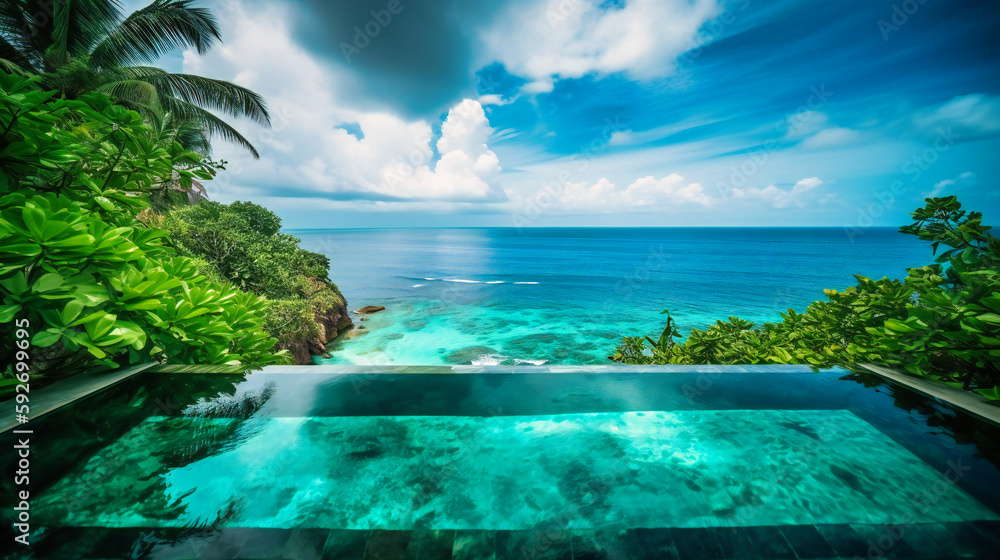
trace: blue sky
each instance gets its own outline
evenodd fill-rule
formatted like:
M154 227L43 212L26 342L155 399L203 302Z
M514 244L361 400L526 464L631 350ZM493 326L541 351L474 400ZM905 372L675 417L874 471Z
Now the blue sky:
M372 0L357 2L225 0L209 3L222 22L224 43L205 56L186 51L164 61L175 69L236 81L265 95L275 116L271 132L238 123L263 154L258 162L221 143L215 153L231 167L209 190L220 201L252 199L279 212L287 227L556 226L830 226L852 228L902 224L927 195L954 195L995 221L999 210L1000 86L998 35L1000 11L988 2L964 0L846 0L826 3L789 0L503 0L486 4L444 0Z

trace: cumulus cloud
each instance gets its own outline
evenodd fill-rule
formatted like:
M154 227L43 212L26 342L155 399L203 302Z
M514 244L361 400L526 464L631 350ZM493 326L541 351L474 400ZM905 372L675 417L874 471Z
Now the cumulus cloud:
M442 134L436 145L440 156L433 169L428 165L415 166L408 162L395 160L383 171L383 180L380 188L385 194L402 198L480 199L495 198L499 196L486 181L501 171L498 157L485 143L493 131L479 102L467 99L450 110L442 126Z
M630 0L624 3L611 3L601 0L547 0L533 4L511 3L484 35L486 58L502 62L511 73L531 79L525 90L535 93L551 90L553 77L576 78L593 73L606 74L623 72L640 79L656 77L670 73L674 68L677 57L694 46L693 39L702 25L719 12L718 0Z
M359 103L354 70L325 63L297 41L287 4L259 5L254 11L237 2L220 18L226 42L203 57L192 51L184 53L183 71L236 81L260 92L267 99L274 118L274 130L263 130L246 121L236 124L262 152L262 160L253 161L237 147L217 142L215 158L232 162L224 179L215 181L213 197L225 202L250 198L281 208L337 209L342 210L482 213L520 210L531 198L545 169L532 169L535 146L516 149L501 142L525 133L520 127L494 130L496 105L509 103L520 91L551 86L553 75L621 71L636 74L670 65L677 54L662 31L640 49L647 57L625 56L630 39L600 31L615 22L628 37L632 24L640 36L648 18L666 17L671 10L688 15L673 24L695 24L695 12L708 11L709 2L652 2L636 0L609 9L581 0L578 15L569 14L562 23L577 31L561 31L531 49L568 60L550 60L551 65L528 78L537 80L528 84L511 79L511 84L469 93L473 97L452 103L443 117L412 118ZM553 213L575 214L688 211L766 204L775 208L798 208L830 194L815 192L823 182L814 177L792 185L743 188L727 199L706 190L699 181L712 178L711 169L687 169L687 179L674 172L674 162L691 160L675 150L653 168L648 154L635 153L620 166L597 153L587 170L550 193ZM614 153L628 153L623 147L642 144L693 126L691 121L645 130L616 130L608 142ZM796 142L806 142L828 130L839 130L817 111L788 125ZM577 170L573 159L555 159L555 165ZM493 81L505 84L509 77L493 67ZM591 48L579 33L595 32L595 48ZM501 160L491 144L515 172L501 175ZM804 163L805 170L789 172L796 178L817 173ZM559 66L574 57L582 63L577 69ZM515 51L524 44L513 36L506 39ZM557 134L569 137L574 131L560 129ZM505 20L496 24L499 29L511 23Z
M506 0L494 2L473 2L458 0L355 0L351 1L297 0L289 14L298 41L311 54L327 64L352 73L352 90L356 93L355 106L371 109L389 110L406 116L428 118L439 114L471 93L468 87L469 70L472 65L474 34L468 32L485 24ZM275 0L249 0L252 10L267 9Z
M192 51L184 52L184 70L225 79L239 78L242 84L260 91L267 99L273 115L273 130L262 130L241 122L250 140L262 151L262 160L251 162L239 149L221 142L216 144L216 157L236 163L217 185L219 198L226 199L259 195L314 196L336 199L389 200L411 199L496 200L499 196L487 182L500 170L498 157L485 145L492 131L481 105L475 100L465 100L452 107L441 124L441 135L435 145L433 124L423 119L408 120L386 112L357 110L350 94L351 75L320 63L293 41L282 6L271 6L264 12L247 13L241 5L234 5L224 20L226 43L203 57Z
M743 189L736 188L731 191L731 198L757 200L779 209L793 207L805 207L807 195L822 185L823 181L816 177L799 180L791 189L782 189L772 184L762 189L754 187Z
M701 183L687 181L681 175L674 173L658 179L652 176L643 177L622 188L606 177L594 182L568 182L561 189L546 188L525 199L519 198L515 192L507 192L513 200L513 207L526 213L543 210L558 213L598 213L666 211L674 209L700 209L717 207L732 201L742 204L755 202L779 209L803 207L812 200L812 196L824 182L816 177L802 179L790 188L781 188L775 185L759 188L732 189L728 197L714 196L708 193ZM826 192L821 202L828 202L836 195Z
M517 208L545 205L546 210L563 213L602 213L640 211L655 211L681 207L711 207L716 201L706 193L701 184L688 182L677 173L659 179L649 176L641 178L622 189L605 177L595 182L568 182L559 190L546 189L527 199L517 199L515 192L507 193L515 198L513 206Z

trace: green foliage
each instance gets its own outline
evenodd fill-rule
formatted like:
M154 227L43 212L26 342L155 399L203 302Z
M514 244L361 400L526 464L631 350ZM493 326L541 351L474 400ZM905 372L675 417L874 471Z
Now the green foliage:
M856 275L858 284L843 291L826 290L827 301L816 301L801 314L791 310L782 314L782 322L759 325L733 317L703 330L694 329L682 344L674 341L678 336L668 315L667 328L657 341L639 337L624 337L611 359L626 364L803 364L822 366L878 363L902 368L913 374L926 376L977 391L994 399L999 399L1000 370L1000 241L989 234L980 213L963 211L956 197L927 199L927 206L912 213L915 222L900 230L931 242L935 254L942 245L948 247L931 266L910 269L906 281L884 279L876 281Z
M276 338L278 347L286 348L303 341L315 340L320 334L320 327L315 320L315 314L314 305L311 301L302 299L289 299L269 301L264 323L265 330Z
M907 306L906 315L898 320L887 321L882 327L870 330L874 336L882 337L888 363L901 367L913 374L937 377L967 389L974 388L993 399L1000 398L997 387L1000 382L1000 240L988 234L990 227L982 225L982 213L963 211L955 196L928 200L927 206L913 213L916 222L900 230L932 242L935 254L941 245L948 247L930 266L910 270L907 284L916 292L917 302Z
M174 49L192 48L202 54L208 52L220 38L218 23L209 10L197 7L192 0L157 0L127 16L120 11L120 4L113 0L0 0L0 69L17 74L39 76L43 89L54 89L67 99L76 99L89 92L102 93L153 122L173 121L182 133L177 138L187 150L207 149L209 137L217 136L240 145L257 158L258 153L248 140L215 113L248 119L267 127L271 121L263 98L250 90L228 82L191 75L170 73L148 65Z
M180 254L197 258L210 265L219 276L239 287L266 297L268 302L264 325L267 332L277 339L279 348L288 348L297 343L318 338L321 331L315 316L345 306L345 301L337 288L327 277L330 263L326 256L301 249L297 238L280 232L281 220L276 214L252 202L237 202L227 205L215 202L203 202L198 205L174 209L157 223L169 232L171 241Z
M202 258L216 268L221 276L241 288L274 299L282 299L306 297L312 291L307 278L317 278L335 290L335 286L328 279L329 260L326 256L300 249L298 238L279 232L281 220L269 210L250 202L235 202L228 205L209 201L193 206L177 208L168 213L157 225L170 233L171 241L181 255Z
M139 114L116 105L100 94L88 94L77 100L56 99L52 92L39 92L27 78L0 73L0 297L0 329L5 339L13 339L14 319L29 319L35 369L53 377L101 366L114 367L157 359L186 364L237 364L250 368L276 361L271 352L275 342L261 329L266 301L226 284L208 281L197 269L204 264L182 257L164 241L167 232L145 227L135 217L148 206L149 196L214 176L215 167L176 143L164 145ZM11 363L12 345L0 350L6 363Z

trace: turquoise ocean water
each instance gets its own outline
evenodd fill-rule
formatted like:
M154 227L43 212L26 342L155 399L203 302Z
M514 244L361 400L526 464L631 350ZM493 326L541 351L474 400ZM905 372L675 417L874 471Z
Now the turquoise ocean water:
M369 305L384 305L388 310L354 322L359 326L330 345L333 359L317 359L323 363L388 364L604 364L622 335L657 334L663 325L662 310L670 308L684 334L732 315L759 322L779 320L779 312L792 308L800 311L813 301L824 298L823 288L842 289L855 283L853 275L904 278L907 268L932 263L929 245L890 228L871 228L852 238L842 228L541 228L535 229L485 228L481 229L417 229L291 230L305 248L328 255L332 262L330 274L354 309Z

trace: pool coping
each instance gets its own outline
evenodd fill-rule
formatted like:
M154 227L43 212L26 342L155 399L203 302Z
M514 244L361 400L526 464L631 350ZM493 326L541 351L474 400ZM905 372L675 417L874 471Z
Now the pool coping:
M1000 407L985 397L981 395L936 381L908 374L898 370L872 364L858 364L860 368L877 375L895 385L904 387L927 397L940 401L994 425L1000 426Z
M30 399L28 403L30 409L28 424L19 423L14 415L4 417L0 422L0 435L20 426L29 426L31 421L62 407L150 369L158 364L154 362L111 371L95 372L88 372L73 376L45 387L37 391L28 393ZM0 402L0 409L7 411L15 408L15 398Z

